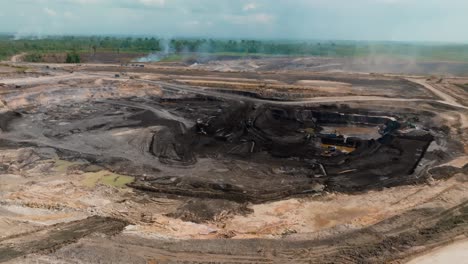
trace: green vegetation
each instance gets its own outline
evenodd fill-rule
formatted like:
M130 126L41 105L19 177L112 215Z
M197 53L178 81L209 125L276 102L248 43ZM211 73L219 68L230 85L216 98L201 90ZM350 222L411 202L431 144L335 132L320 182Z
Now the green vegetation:
M82 162L72 162L64 160L61 160L57 158L58 159L52 160L54 162L55 166L55 171L61 173L67 173L68 169L73 166L82 164Z
M22 52L33 53L33 57L25 57L27 61L35 62L41 59L44 54L53 53L70 53L70 55L84 53L106 52L145 53L160 51L160 40L153 38L127 38L105 37L76 37L72 36L64 37L53 37L41 39L25 39L15 40L10 36L0 36L0 59L3 60L14 55ZM76 56L72 60L76 61Z
M128 184L133 182L134 178L129 176L121 175L113 173L103 170L104 171L93 172L84 174L85 178L82 182L86 187L94 187L98 184L102 184L119 188L123 188Z
M76 54L85 53L95 54L101 52L128 53L152 53L159 52L176 54L164 60L171 61L183 58L178 54L189 53L203 53L232 56L258 55L319 56L342 57L388 56L399 58L410 58L418 60L435 60L468 62L468 45L458 44L436 44L392 42L368 42L346 41L274 41L207 39L176 39L166 40L155 38L103 37L76 37L72 36L62 37L52 37L41 39L27 39L15 40L10 36L0 36L0 59L5 59L12 55L24 52L28 53L26 60L34 62L41 60L44 54L55 53L69 54L71 63L79 61Z
M81 62L81 58L79 54L75 51L74 51L70 53L67 53L66 59L66 63L79 63Z
M28 62L42 62L43 60L42 54L38 53L34 53L36 52L32 53L29 53L24 56L24 60Z

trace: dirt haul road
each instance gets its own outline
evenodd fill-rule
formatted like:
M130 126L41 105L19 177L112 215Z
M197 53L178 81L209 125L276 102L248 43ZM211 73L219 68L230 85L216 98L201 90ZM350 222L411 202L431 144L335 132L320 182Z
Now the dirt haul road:
M459 104L451 97L437 90L428 84L424 83L427 87L431 87L430 91L437 91L439 95L444 95L443 100L410 99L402 98L390 98L374 96L350 96L342 97L344 96L330 97L318 97L305 100L301 100L285 102L276 101L263 99L247 98L245 96L227 95L219 92L211 91L206 87L200 87L196 88L188 86L174 84L155 81L145 81L147 82L159 85L163 88L178 90L211 96L218 96L232 99L245 100L261 103L289 105L302 105L322 103L364 101L384 101L407 102L433 102L468 110L468 107ZM421 84L424 82L414 81L417 83Z
M417 83L424 86L426 88L435 94L448 104L458 107L465 108L465 109L467 108L463 106L458 103L456 99L440 90L429 84L424 80L420 79L407 79L413 82Z
M234 99L243 100L247 100L260 103L291 105L300 105L337 102L370 101L384 101L407 102L433 102L468 110L467 106L460 105L455 99L444 93L436 89L422 80L414 79L407 79L411 81L422 85L443 99L442 101L438 100L415 99L399 98L392 98L373 96L349 96L319 97L303 100L298 100L287 102L283 102L264 99L246 98L245 96L231 95L227 95L224 93L212 91L207 87L192 87L184 85L179 85L165 82L146 80L137 80L139 81L158 85L166 89L189 92L203 95ZM98 76L105 78L112 78L112 74L98 74L94 73L89 75L85 73L74 73L72 74L60 75L49 77L10 79L1 80L3 84L16 84L23 85L44 84L63 80L80 79L92 79Z

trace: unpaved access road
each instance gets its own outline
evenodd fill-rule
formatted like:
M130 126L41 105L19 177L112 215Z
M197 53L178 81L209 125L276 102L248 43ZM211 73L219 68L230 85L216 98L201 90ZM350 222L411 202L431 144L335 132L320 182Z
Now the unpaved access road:
M468 109L468 108L459 104L456 99L445 93L437 89L433 86L429 84L424 80L420 79L408 78L407 80L421 85L432 92L445 101L445 103L450 105L462 108Z
M281 101L253 98L235 94L228 94L216 91L213 90L207 87L196 87L159 81L145 80L135 80L141 82L159 85L164 89L172 91L181 91L210 96L228 98L238 100L247 100L259 103L277 104L286 105L300 105L322 103L345 102L374 101L416 102L433 102L468 110L467 106L460 105L455 99L431 86L422 80L416 79L408 79L408 80L422 85L441 98L443 100L416 99L400 98L392 98L377 96L350 96L328 97L316 97L303 100L289 101ZM112 78L112 73L91 73L81 72L79 73L65 74L61 75L42 77L37 78L33 77L16 79L7 79L1 80L2 83L7 84L29 85L36 84L43 84L65 80L78 79L92 79L98 76L102 78Z
M211 90L210 88L204 87L196 87L189 86L158 81L140 80L148 83L160 85L164 89L188 92L210 96L228 98L238 100L247 100L259 103L277 104L284 105L301 105L321 103L347 102L383 101L406 102L433 102L454 107L468 110L468 107L464 106L452 101L451 101L420 99L392 98L376 96L350 96L328 97L316 97L303 100L291 101L281 101L255 98L234 94L228 94Z
M22 53L15 55L11 57L10 62L17 63L22 61L22 57L23 57L27 54L25 53Z
M91 79L95 77L85 75L80 73L72 73L70 74L65 74L52 76L38 77L14 78L16 79L1 79L0 82L4 84L26 85L43 84L62 81L62 80L81 79Z
M468 263L468 240L463 240L465 241L460 241L441 248L437 249L430 253L416 258L408 262L408 264L438 264L453 263L464 264Z

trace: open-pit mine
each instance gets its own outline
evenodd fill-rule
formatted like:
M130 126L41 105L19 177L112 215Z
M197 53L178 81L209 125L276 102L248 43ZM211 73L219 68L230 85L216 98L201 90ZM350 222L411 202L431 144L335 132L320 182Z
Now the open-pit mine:
M456 242L463 243L468 237L468 78L424 75L374 74L320 68L320 58L311 67L287 68L293 59L252 59L247 61L214 61L196 64L173 63L103 64L50 64L6 62L0 66L0 262L13 263L403 263L434 249Z

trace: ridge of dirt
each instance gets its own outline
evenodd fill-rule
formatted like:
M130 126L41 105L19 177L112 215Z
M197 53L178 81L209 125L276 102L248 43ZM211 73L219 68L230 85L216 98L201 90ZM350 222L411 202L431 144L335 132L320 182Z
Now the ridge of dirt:
M4 262L13 259L30 254L44 252L52 252L68 244L74 243L80 239L97 232L106 235L113 235L122 231L127 224L123 221L115 219L94 216L86 219L68 223L58 224L26 234L4 238L0 242L0 262Z

